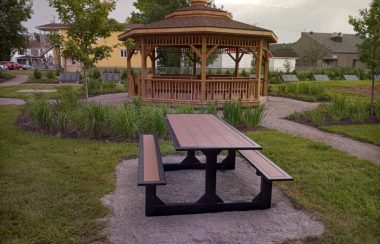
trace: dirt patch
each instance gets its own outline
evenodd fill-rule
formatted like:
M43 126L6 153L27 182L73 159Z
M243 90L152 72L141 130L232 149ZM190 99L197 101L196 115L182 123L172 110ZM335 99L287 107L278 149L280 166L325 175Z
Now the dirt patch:
M350 87L338 88L337 91L340 91L346 93L358 94L360 95L371 96L371 88L370 86L366 87L368 86L364 87ZM380 89L377 89L379 88L375 86L375 97L376 97L380 98Z

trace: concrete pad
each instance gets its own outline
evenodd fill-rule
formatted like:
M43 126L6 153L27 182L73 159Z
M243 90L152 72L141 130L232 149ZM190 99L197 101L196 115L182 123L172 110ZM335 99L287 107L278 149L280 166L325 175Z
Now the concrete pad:
M321 235L324 230L323 224L306 212L295 209L287 197L276 187L273 191L273 205L271 209L233 212L155 217L145 217L145 187L137 187L137 160L127 160L120 163L117 167L117 186L115 191L112 195L104 197L102 201L113 210L109 220L108 232L110 240L114 243L195 243L280 243L288 239L295 239ZM226 201L237 200L251 200L259 192L260 178L255 174L255 170L245 161L238 159L235 171L218 171L217 180L217 194ZM186 170L182 171L166 172L167 185L157 187L157 195L165 202L172 202L195 201L204 193L204 170ZM181 157L170 156L164 158L163 162L179 162ZM292 184L290 181L284 184Z
M26 89L24 90L19 90L16 92L21 93L48 93L57 92L57 90L55 89L39 89L41 90L35 89Z

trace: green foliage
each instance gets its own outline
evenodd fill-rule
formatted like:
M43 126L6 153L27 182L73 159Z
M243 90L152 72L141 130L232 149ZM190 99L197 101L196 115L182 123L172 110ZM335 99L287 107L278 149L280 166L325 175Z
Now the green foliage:
M179 104L181 105L177 105L176 109L177 113L184 114L190 114L194 113L194 109L191 105L187 104Z
M40 127L43 128L51 128L53 123L53 112L52 107L49 103L48 100L38 95L36 95L31 99L27 100L26 106L25 108L28 115L31 120L35 125Z
M240 72L240 76L244 77L248 77L249 76L248 72L244 69Z
M32 0L0 0L0 33L1 31L0 40L0 60L10 60L11 52L16 49L21 50L25 49L27 46L27 40L28 30L21 24L31 18L32 10Z
M127 139L135 139L138 131L137 120L137 114L135 110L130 106L127 105L120 108L113 110L112 117L112 126L117 134L122 136Z
M326 94L325 89L326 88L319 84L307 83L289 83L287 84L281 84L277 86L278 90L277 95L284 95L286 96L287 94L298 95L307 96L313 98L314 101L327 101L331 98Z
M101 73L98 69L94 68L96 69L93 69L89 76L91 79L100 79L101 77Z
M138 116L139 126L139 130L144 133L152 133L157 135L160 137L165 137L167 134L167 129L166 124L164 118L165 113L166 115L167 109L164 107L158 107L151 105L146 105L141 107Z
M254 128L258 126L264 118L265 117L264 108L265 107L260 107L256 108L248 108L243 110L243 120L245 124L249 126Z
M376 105L375 106L375 114L377 119L380 120L380 101L377 101Z
M233 126L236 126L240 124L242 120L242 113L243 109L241 103L238 101L229 101L224 103L224 108L223 106L224 112L224 120L226 121Z
M90 103L85 105L84 109L85 115L85 130L94 136L97 137L101 136L106 134L107 128L110 122L109 117L110 116L108 108L96 103Z
M89 79L88 82L88 94L93 95L98 95L115 92L118 91L117 88L117 84L113 82L103 82L102 80L98 79Z
M217 103L208 102L210 103L207 103L206 109L206 113L209 114L217 114L218 110L218 108L216 104Z
M47 79L50 79L51 80L56 78L54 72L50 70L48 70L46 74Z
M42 74L38 69L34 69L33 73L33 77L36 79L41 79L42 78Z

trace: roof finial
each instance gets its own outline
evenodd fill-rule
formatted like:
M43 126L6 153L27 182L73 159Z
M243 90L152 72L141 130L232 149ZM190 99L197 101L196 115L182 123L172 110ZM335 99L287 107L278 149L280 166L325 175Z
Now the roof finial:
M207 6L208 2L207 4L207 0L190 0L191 6Z

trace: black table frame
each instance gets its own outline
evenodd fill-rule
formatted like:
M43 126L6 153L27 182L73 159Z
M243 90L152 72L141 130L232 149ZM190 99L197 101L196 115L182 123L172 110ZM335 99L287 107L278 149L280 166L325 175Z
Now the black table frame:
M235 165L236 151L241 150L261 150L261 146L256 143L234 128L226 123L233 130L252 142L252 148L187 148L181 147L167 117L166 121L175 147L177 151L186 151L187 155L181 163L175 164L164 164L164 171L170 171L192 169L205 169L205 193L197 202L185 203L165 203L156 195L156 185L146 185L146 216L162 216L167 215L190 214L227 211L241 211L257 209L265 209L270 208L271 202L272 182L267 180L261 174L261 191L252 201L242 202L224 202L216 193L216 176L217 170L231 170L235 169ZM206 163L200 163L195 154L196 150L202 152L206 157ZM220 163L217 162L218 155L224 150L228 150L228 156Z

